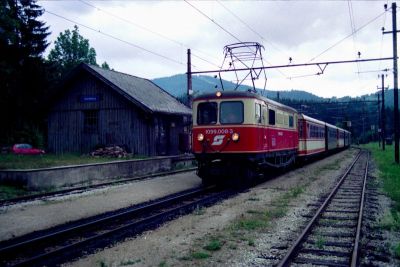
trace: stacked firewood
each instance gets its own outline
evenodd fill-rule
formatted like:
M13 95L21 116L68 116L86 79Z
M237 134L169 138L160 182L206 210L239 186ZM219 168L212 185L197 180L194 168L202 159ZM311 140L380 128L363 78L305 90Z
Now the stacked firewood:
M99 148L89 154L94 157L108 157L121 158L126 157L128 156L128 152L127 154L126 150L119 146L107 146L109 147Z

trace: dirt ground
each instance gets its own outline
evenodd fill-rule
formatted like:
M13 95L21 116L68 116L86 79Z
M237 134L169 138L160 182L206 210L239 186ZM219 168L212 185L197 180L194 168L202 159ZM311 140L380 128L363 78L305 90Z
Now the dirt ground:
M311 209L307 204L316 202L334 183L348 166L358 151L354 149L350 149L324 159L296 169L271 179L232 198L211 207L197 210L191 214L166 223L155 230L146 232L137 237L128 239L116 245L67 264L64 266L250 266L267 266L273 264L281 257L282 249L288 246L295 234L305 222L303 215Z
M60 197L54 197L43 200L34 201L0 208L0 241L8 239L38 230L40 230L64 223L131 206L132 205L161 197L177 192L195 187L201 185L201 181L197 176L193 170L192 172L152 178L146 180L133 182L92 190L77 194L70 194Z

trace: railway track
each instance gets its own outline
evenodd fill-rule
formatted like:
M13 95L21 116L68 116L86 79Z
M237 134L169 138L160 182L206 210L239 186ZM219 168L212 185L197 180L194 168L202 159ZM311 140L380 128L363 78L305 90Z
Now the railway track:
M97 184L71 188L49 192L29 195L24 196L15 198L0 200L0 207L5 206L13 205L14 204L26 202L43 199L75 193L79 193L87 191L91 189L101 188L118 184L126 183L134 181L138 181L158 176L163 176L175 174L179 173L183 173L192 171L197 170L197 166L196 168L191 168L180 170L171 171L140 176L125 179L121 179L116 181L101 183Z
M368 173L368 168L369 154L365 151L361 151L356 158L345 174L341 177L340 181L317 211L308 224L294 243L278 266L303 265L308 266L312 265L321 266L357 266L361 226L363 211L366 180Z
M0 243L0 266L53 266L92 252L98 249L122 240L127 237L136 235L148 229L154 228L164 222L172 219L177 216L188 213L200 207L210 205L238 193L231 190L219 191L214 187L199 188L182 192L154 201L136 206L116 212L83 220L69 224L60 228L43 231Z

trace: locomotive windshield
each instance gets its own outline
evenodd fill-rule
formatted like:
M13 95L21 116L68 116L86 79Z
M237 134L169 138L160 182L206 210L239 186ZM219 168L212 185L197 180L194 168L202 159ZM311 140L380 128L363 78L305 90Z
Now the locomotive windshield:
M203 102L198 105L197 122L198 126L199 125L216 124L217 120L217 103L215 102Z
M243 113L243 103L240 101L224 101L226 102L221 102L220 107L220 123L223 124L238 124L243 123L244 118Z

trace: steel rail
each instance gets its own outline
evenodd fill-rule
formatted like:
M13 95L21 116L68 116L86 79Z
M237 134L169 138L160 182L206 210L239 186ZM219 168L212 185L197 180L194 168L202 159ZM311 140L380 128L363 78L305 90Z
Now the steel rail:
M92 220L65 229L42 235L38 237L6 246L0 248L0 255L3 255L9 251L23 248L24 246L31 245L34 243L42 242L45 240L54 239L61 236L66 235L72 232L81 231L88 228L96 225L128 216L137 214L152 209L158 208L172 204L174 202L210 191L213 187L204 188L200 187L189 191L185 190L177 194L172 195L172 197L168 197L139 207L133 207L132 209L124 210L115 214Z
M366 182L368 176L369 160L370 155L368 152L367 163L365 169L364 177L363 182L363 186L360 204L360 207L358 220L356 233L356 237L354 242L354 246L351 261L351 267L356 267L358 262L359 243L361 234L361 230L364 205L365 200Z
M361 150L357 155L354 161L352 162L350 166L342 176L339 181L338 183L320 207L307 225L302 232L298 238L290 248L287 253L283 259L277 266L280 267L289 266L289 263L292 257L298 250L301 243L304 238L310 231L315 222L328 205L332 198L336 193L344 181L347 176L350 172L360 157L361 153Z
M110 182L106 182L93 185L84 186L76 187L60 190L45 193L29 195L15 198L0 200L0 207L23 202L31 201L47 197L62 195L76 191L83 191L113 185L134 181L138 181L153 177L170 175L179 173L183 173L192 171L197 170L197 166L192 168L184 169L165 172L161 172L152 174L117 180Z
M46 260L53 257L56 257L63 254L68 254L68 252L91 244L91 242L96 242L99 240L103 240L119 232L128 231L133 231L134 228L138 233L141 229L140 228L146 229L146 226L149 224L153 225L162 222L166 218L170 218L176 216L177 212L182 210L193 209L194 206L198 205L198 202L212 202L215 197L220 198L222 193L224 195L229 195L235 192L228 190L220 193L218 196L214 195L208 197L194 202L185 204L169 210L149 216L144 218L111 230L91 237L84 240L73 243L39 255L33 257L17 263L18 264L10 265L14 267L21 266L33 266ZM53 261L50 265L54 265Z

